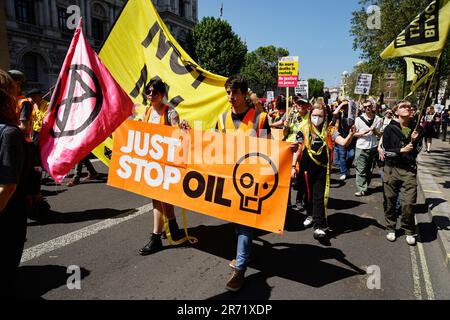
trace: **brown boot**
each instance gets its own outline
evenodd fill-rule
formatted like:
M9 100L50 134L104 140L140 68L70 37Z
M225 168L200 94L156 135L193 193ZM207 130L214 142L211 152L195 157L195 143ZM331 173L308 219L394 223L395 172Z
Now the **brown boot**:
M226 285L226 289L230 291L235 292L239 291L242 287L244 283L245 275L245 271L236 269L235 268L232 272L231 278L229 280Z

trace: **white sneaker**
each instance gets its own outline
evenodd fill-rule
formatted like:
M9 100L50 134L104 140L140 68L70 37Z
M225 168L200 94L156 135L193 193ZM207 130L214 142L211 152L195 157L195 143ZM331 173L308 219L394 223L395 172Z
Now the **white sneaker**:
M319 238L324 238L326 235L325 231L321 229L316 229L314 232L314 238L318 239Z
M390 232L386 235L386 239L391 242L394 242L396 239L396 234L394 232Z
M309 216L304 220L303 224L305 228L307 228L311 226L313 222L313 218L310 216Z
M359 191L355 193L356 198L357 197L361 197L365 196L365 192L363 191Z
M406 243L407 241L408 245L413 246L416 244L416 240L415 236L406 236Z
M343 175L341 175L339 179L342 181L346 180L346 178L347 178L345 174Z

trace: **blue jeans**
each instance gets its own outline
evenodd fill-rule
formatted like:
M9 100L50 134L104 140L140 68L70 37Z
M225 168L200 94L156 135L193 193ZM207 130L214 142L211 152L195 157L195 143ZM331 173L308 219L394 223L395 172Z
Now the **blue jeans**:
M340 175L344 175L348 174L348 170L352 163L354 159L355 155L355 149L348 149L344 147L340 146L336 144L335 147L335 156L337 156L335 160L335 164L336 163L339 165L340 169Z
M254 239L254 230L253 228L241 225L236 225L237 243L236 265L236 269L244 271L247 269L248 264L251 252L253 237Z

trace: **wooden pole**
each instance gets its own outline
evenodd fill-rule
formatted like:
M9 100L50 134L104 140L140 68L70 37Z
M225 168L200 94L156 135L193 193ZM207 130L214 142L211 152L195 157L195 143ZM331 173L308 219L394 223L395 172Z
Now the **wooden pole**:
M427 99L428 96L432 86L433 81L435 77L438 65L439 64L442 53L443 52L441 52L438 57L436 62L436 66L431 79L428 86L426 93L420 108L419 109L419 115L417 123L415 128L416 132L420 124L420 121L423 115L423 111L425 110L425 106Z
M290 111L289 104L289 87L287 87L286 90L286 120L289 120Z
M404 75L403 88L403 92L402 96L405 97L406 90L407 80L407 64L405 60L404 61L405 65L404 70Z

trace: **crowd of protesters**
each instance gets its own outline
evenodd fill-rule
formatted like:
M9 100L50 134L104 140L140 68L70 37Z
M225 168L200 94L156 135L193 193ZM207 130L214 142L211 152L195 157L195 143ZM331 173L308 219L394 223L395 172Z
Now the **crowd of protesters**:
M313 237L319 241L327 237L327 206L330 189L330 176L335 165L338 169L340 181L347 180L354 165L356 176L355 197L369 196L373 171L377 165L382 169L383 195L387 235L387 240L395 241L397 237L397 220L400 216L400 226L404 231L408 245L415 245L414 208L417 196L417 156L425 144L425 151L431 153L432 140L442 133L442 139L446 140L450 113L448 109L438 113L430 106L420 119L415 107L404 100L391 109L372 99L356 102L340 97L335 103L321 97L310 101L299 95L289 98L279 95L275 101L262 102L255 93L250 91L244 78L236 76L228 79L224 89L228 97L230 109L218 118L216 130L224 132L236 131L244 127L256 137L282 140L291 143L292 154L291 185L297 191L296 204L287 203L287 209L304 212L303 226L314 230ZM39 136L43 120L49 104L41 90L32 90L25 96L22 91L26 79L22 72L15 70L7 72L0 70L0 244L8 263L2 263L0 273L5 280L1 290L2 295L7 296L12 289L14 274L19 264L25 239L27 217L32 218L36 207L50 208L40 193L42 174L39 159ZM163 102L167 99L166 85L162 80L149 82L145 89L150 105L145 116L146 122L180 127L189 131L189 123L180 119L176 110ZM139 251L141 255L154 254L162 249L163 216L167 217L169 232L176 241L184 236L178 227L172 205L153 200L153 231L147 244ZM237 291L243 286L245 272L251 258L251 250L254 231L251 227L236 225L237 244L236 259L231 260L232 274L226 285L227 290ZM89 174L86 180L96 179L98 174L88 157L77 164L75 174L67 186L79 185L83 164L87 167ZM260 124L255 130L254 123Z

